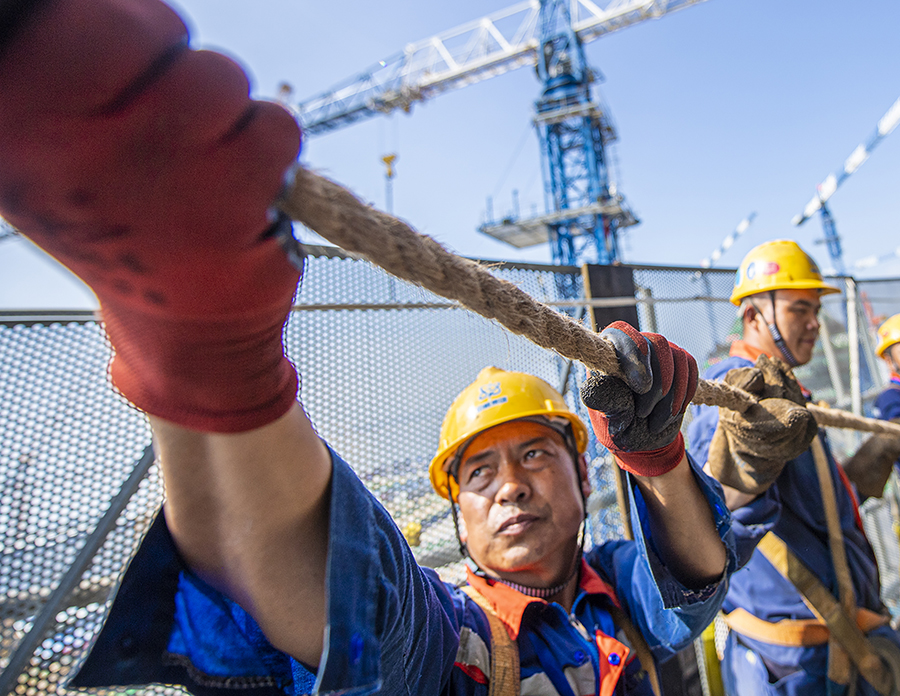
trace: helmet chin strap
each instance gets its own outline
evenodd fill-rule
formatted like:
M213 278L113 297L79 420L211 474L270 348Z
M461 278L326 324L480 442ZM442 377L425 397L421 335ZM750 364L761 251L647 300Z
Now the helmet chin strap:
M772 309L772 320L767 326L770 334L776 346L779 350L786 363L791 367L795 367L800 364L788 347L777 325L776 319L775 296L775 290L768 292ZM765 317L763 313L751 299L750 303L765 322Z

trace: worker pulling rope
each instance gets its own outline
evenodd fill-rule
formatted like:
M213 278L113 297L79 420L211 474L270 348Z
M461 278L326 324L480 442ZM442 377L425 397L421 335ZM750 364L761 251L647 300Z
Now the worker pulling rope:
M469 567L469 585L495 609L504 626L491 622L479 603L419 567L399 530L342 458L327 446L297 400L299 374L285 353L283 331L304 265L289 217L269 206L284 190L284 173L295 165L301 134L291 114L273 104L249 100L249 82L240 68L223 55L192 50L183 21L157 0L0 0L0 213L95 290L112 350L109 378L127 400L149 415L168 501L127 572L106 626L74 686L105 688L111 684L173 683L209 692L209 684L271 685L289 693L539 691L648 694L654 664L690 642L740 583L771 576L735 572L766 529L786 532L792 550L816 575L844 574L852 560L852 590L827 587L846 622L823 621L834 613L825 601L819 610L835 656L832 683L856 684L842 649L877 692L897 692L900 678L873 663L882 659L875 640L886 636L896 658L900 637L873 635L870 651L854 628L856 608L881 616L876 566L861 531L853 525L853 495L821 476L831 496L818 495L806 447L818 430L788 369L761 359L778 351L801 365L812 353L812 339L790 354L783 339L802 323L811 333L820 294L836 290L795 243L775 242L787 276L795 265L809 276L803 287L742 282L744 296L765 292L775 313L775 292L803 291L808 299L795 321L780 323L748 302L744 328L766 332L761 352L746 359L734 355L724 384L702 383L698 400L722 406L719 443L729 451L689 457L679 428L698 381L694 358L659 335L616 322L597 335L306 170L292 170L286 211L340 245L593 369L581 390L596 437L626 474L635 540L626 546L616 541L585 552L588 429L549 385L488 367L448 410L439 450L428 469L436 493L448 499ZM833 498L840 528L822 539L819 509ZM783 615L770 607L742 607L766 624ZM525 611L536 600L551 600L563 613ZM6 671L15 679L33 654L35 643ZM700 471L704 459L721 474L720 487ZM783 592L788 608L801 606L798 594ZM815 664L793 663L815 677Z
M430 237L418 233L404 222L363 203L343 186L298 165L280 204L281 209L294 219L350 253L359 254L392 274L460 304L484 317L495 320L511 331L566 358L579 361L591 370L614 375L619 373L615 350L607 340L565 315L544 305L511 283L497 278L478 263L451 253ZM722 382L700 379L693 403L724 407L742 413L758 402L757 396ZM900 425L854 415L845 411L808 404L819 426L853 429L900 436Z

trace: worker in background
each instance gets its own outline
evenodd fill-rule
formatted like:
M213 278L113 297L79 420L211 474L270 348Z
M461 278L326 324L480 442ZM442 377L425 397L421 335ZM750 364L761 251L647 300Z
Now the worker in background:
M878 568L862 528L853 492L831 455L822 433L815 442L816 426L813 420L796 456L786 463L765 453L767 443L779 450L778 435L765 431L778 425L759 418L756 406L744 413L700 406L687 432L691 452L723 485L736 530L752 529L778 515L771 534L759 529L760 543L742 570L734 576L724 606L729 633L722 669L726 692L731 696L774 694L820 696L827 693L877 693L848 654L870 660L865 673L882 688L892 683L880 657L871 658L870 640L896 664L897 635L887 626L888 618L881 603ZM744 337L732 345L730 357L707 370L707 379L720 379L766 398L776 397L798 405L811 398L795 380L784 381L791 368L810 362L818 334L821 296L840 291L824 282L816 263L792 240L766 242L750 251L739 266L731 299L738 306ZM811 594L828 595L843 612L833 612L840 625L822 623L808 605ZM790 420L799 416L785 407L770 409L775 421ZM824 485L821 489L814 451L820 442ZM834 560L829 544L830 530L842 559ZM796 569L801 565L812 572L808 574Z
M300 147L297 123L278 105L250 100L243 70L220 54L189 49L185 25L171 9L156 0L0 0L0 214L88 283L97 295L114 355L109 371L115 387L149 418L166 489L166 504L130 565L102 633L76 681L78 686L179 684L198 694L408 693L413 694L650 694L655 662L690 642L717 612L736 564L735 544L719 487L688 459L679 427L698 380L694 358L661 337L620 325L604 331L618 355L624 378L592 374L583 392L595 433L627 473L637 541L607 543L583 554L587 430L549 386L531 376L488 369L450 407L431 469L432 481L458 518L458 538L470 561L468 593L447 584L417 565L400 531L339 455L320 439L297 398L298 374L285 356L282 335L304 262L288 221L273 208Z
M865 441L855 455L848 460L843 466L849 478L856 486L861 498L881 497L891 471L900 456L900 438L888 435L872 435ZM881 419L900 422L900 348L900 314L890 317L877 330L878 342L875 353L887 363L891 372L888 385L875 400L874 415Z

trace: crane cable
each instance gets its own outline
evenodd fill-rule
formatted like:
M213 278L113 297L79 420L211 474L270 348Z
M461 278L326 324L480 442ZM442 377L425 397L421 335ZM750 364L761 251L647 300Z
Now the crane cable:
M286 214L348 252L362 256L398 278L411 282L445 298L450 299L488 319L495 320L512 332L566 358L579 361L591 370L615 376L621 376L614 347L605 339L572 319L539 302L513 284L496 277L480 264L453 254L432 238L418 233L404 222L363 203L344 187L297 164L290 172L284 192L278 205ZM729 408L742 413L759 401L756 396L720 381L700 379L693 403ZM808 408L821 426L853 429L900 436L900 424L857 416L848 412L809 404Z

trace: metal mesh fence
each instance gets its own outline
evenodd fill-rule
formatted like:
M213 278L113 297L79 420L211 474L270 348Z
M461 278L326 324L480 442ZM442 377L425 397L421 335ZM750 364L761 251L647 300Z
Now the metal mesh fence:
M858 281L860 293L860 299L867 316L872 324L879 324L889 317L900 312L900 279L871 279Z
M150 441L145 419L108 388L105 374L109 351L99 325L87 314L49 312L0 318L0 510L0 669L5 669L31 634L30 627L44 611L52 618L13 691L24 696L53 694L99 628L114 584L162 500L159 473L153 467L128 501L102 547L64 597L52 596L90 538ZM536 374L563 391L570 406L585 416L577 391L584 369L436 296L392 278L367 263L324 249L315 249L286 332L288 351L302 375L301 397L318 431L354 468L406 533L419 563L438 568L445 580L460 581L462 572L447 503L433 493L426 475L444 412L455 396L487 365ZM702 369L725 357L740 328L729 301L733 271L648 267L633 267L641 329L658 331L694 354ZM840 298L825 303L831 359L821 344L800 379L829 400L849 402L849 340ZM589 544L623 535L616 502L613 470L606 452L591 443ZM542 301L560 302L583 290L579 269L509 263L493 271ZM883 378L863 339L857 336L869 372L861 392L873 391ZM842 374L845 383L837 389L831 377Z

